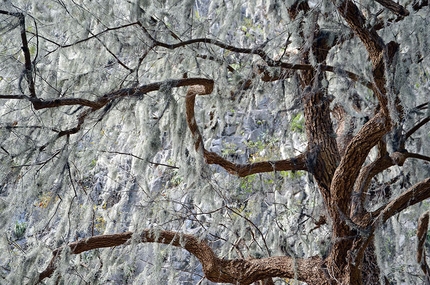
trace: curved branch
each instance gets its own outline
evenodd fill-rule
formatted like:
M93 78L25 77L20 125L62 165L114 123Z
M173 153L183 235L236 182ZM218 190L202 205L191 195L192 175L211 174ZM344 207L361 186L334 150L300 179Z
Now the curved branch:
M100 109L109 103L116 99L119 99L127 97L137 97L150 92L159 90L163 86L171 88L186 86L192 86L200 84L213 85L213 80L204 78L185 78L183 79L174 79L153 83L132 88L124 88L104 95L93 101L81 98L60 98L47 100L43 100L38 98L33 98L23 95L19 97L13 96L14 99L27 99L32 103L34 108L37 110L48 108L53 108L63 106L72 106L77 105L91 108L83 111L78 117L78 122L76 126L72 128L58 132L58 138L67 135L74 134L80 131L81 127L85 121L86 117L94 111ZM0 99L2 99L1 95Z
M364 162L371 148L377 144L390 128L391 124L385 116L380 112L367 122L353 138L347 147L339 165L336 170L334 175L331 189L333 201L336 205L339 205L341 211L347 213L349 209L351 195L354 184L359 174L360 167Z
M405 141L414 133L420 128L426 124L426 123L430 121L430 116L423 119L423 120L409 130L404 136L403 141Z
M384 222L394 215L413 205L422 201L430 197L430 177L410 187L407 191L406 191L387 204L381 207L375 211L371 213L371 216L376 217L372 225L374 229L377 227L380 222Z
M373 62L377 61L380 57L385 47L383 41L375 31L369 30L366 25L366 19L356 5L350 0L344 0L340 1L333 1L339 12L349 25L352 29L358 36L365 46Z
M380 157L375 161L361 169L360 173L354 186L354 191L352 197L352 203L351 208L350 215L357 224L365 225L368 217L364 211L364 206L365 196L368 190L371 180L378 174L394 165L402 166L407 158L413 158L420 159L430 161L430 157L414 153L404 152L395 152L391 154L386 153L386 155ZM360 217L362 219L360 222Z
M374 83L374 87L372 89L375 95L378 99L382 110L385 114L389 114L388 105L388 100L386 86L385 70L387 65L391 64L392 59L398 50L399 46L396 42L392 41L386 45L383 40L378 34L375 29L369 27L365 18L358 7L350 0L341 0L339 1L333 0L334 4L339 12L364 45L370 57L373 66L372 71Z
M306 155L302 154L294 158L284 160L272 161L267 161L248 164L235 164L225 159L216 153L208 151L204 147L203 138L199 130L195 117L195 113L194 109L195 105L195 97L198 95L207 95L213 92L213 82L209 82L206 84L193 86L188 89L186 97L186 117L188 126L192 134L194 141L194 146L196 151L201 151L205 159L207 164L216 164L222 167L230 173L242 177L257 173L278 171L301 170L307 170L306 163Z
M276 277L295 278L302 281L313 280L318 279L317 275L323 276L321 268L322 260L317 257L313 257L306 259L296 259L284 256L263 258L261 259L241 259L227 260L218 258L207 243L191 235L178 233L171 231L160 231L144 230L140 233L127 232L118 234L95 236L73 242L67 245L68 249L73 254L77 254L94 249L111 247L123 245L130 245L134 243L159 243L173 246L183 248L198 258L202 265L204 274L207 279L214 282L240 284L250 284L256 281L272 277ZM38 283L52 275L56 268L56 260L65 247L60 247L53 251L53 256L49 264L44 271L39 274Z
M64 106L76 105L89 107L95 110L102 108L111 101L126 97L137 97L147 93L159 90L163 86L172 88L176 87L189 86L201 84L213 84L213 80L204 78L185 78L183 79L172 79L131 88L125 88L111 92L100 97L93 101L80 98L60 98L47 100L35 99L30 100L36 110Z
M263 49L264 45L258 47L252 48L242 48L227 44L217 40L208 38L200 38L183 41L178 43L170 44L158 41L142 26L141 26L146 35L153 41L154 46L158 46L163 47L169 49L174 49L197 43L210 44L217 46L221 48L232 52L248 54L257 55L265 61L268 66L273 67L281 67L286 69L295 70L313 70L316 68L309 64L293 64L280 61L276 61L269 57ZM338 67L331 66L322 64L319 68L324 71L342 74L346 76L354 81L358 82L371 89L373 88L373 84L364 78L352 72L344 70Z
M366 166L361 169L356 182L354 186L354 190L352 196L350 216L354 222L363 226L362 222L366 222L359 219L364 217L362 216L365 214L364 207L365 198L369 188L371 181L376 175L394 165L393 160L387 155L385 155L380 157L375 161Z

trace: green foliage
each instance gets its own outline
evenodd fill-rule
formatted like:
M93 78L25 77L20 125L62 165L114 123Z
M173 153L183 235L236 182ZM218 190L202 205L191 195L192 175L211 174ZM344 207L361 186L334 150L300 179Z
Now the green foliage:
M288 179L299 179L305 175L306 175L306 172L304 171L281 171L280 173L282 177L284 177Z
M290 130L294 132L304 133L305 127L305 122L304 117L302 113L297 113L299 114L295 115L291 121L290 126Z
M253 163L256 162L271 160L279 159L279 139L265 136L263 136L261 140L255 141L248 141L246 144L250 154L249 157L249 162Z
M224 157L228 157L233 155L236 154L237 150L237 145L234 143L223 143L223 148L221 152Z
M251 175L241 178L240 179L240 183L239 187L240 189L240 193L244 196L246 196L250 194L251 193L253 193L256 180L257 180L257 175L253 174L255 175Z
M27 224L24 222L22 221L18 221L15 223L14 234L17 239L21 239L24 235L26 231L27 227Z

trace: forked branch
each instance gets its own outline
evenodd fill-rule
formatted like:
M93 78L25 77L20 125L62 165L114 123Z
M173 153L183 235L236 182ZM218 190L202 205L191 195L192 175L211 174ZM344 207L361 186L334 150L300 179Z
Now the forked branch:
M359 174L360 167L365 161L371 149L377 144L390 128L390 123L382 113L378 113L362 127L358 133L353 138L347 147L339 165L337 168L333 178L332 187L332 193L333 201L338 205L340 205L340 210L345 213L347 213L349 209L351 193L355 182Z
M162 42L157 40L151 35L147 29L141 26L143 31L153 43L153 45L173 50L184 46L195 44L204 44L213 45L228 51L245 54L258 55L269 67L279 67L290 70L313 70L316 68L310 64L294 64L272 59L264 50L264 44L260 46L252 48L243 48L230 45L215 39L207 38L199 38L187 40L171 44ZM373 88L373 84L364 78L352 72L344 70L339 67L337 67L321 64L319 67L321 71L325 71L329 72L338 73L371 89Z
M170 88L203 84L213 84L213 80L204 78L186 78L174 80L176 79L153 83L132 88L125 88L111 92L100 97L95 100L90 100L79 98L60 98L47 100L43 100L36 98L31 98L24 96L15 99L29 99L33 106L36 110L50 108L54 108L64 106L78 106L89 107L89 109L82 111L78 117L78 122L76 126L67 130L60 131L58 137L77 133L81 128L87 116L94 111L100 109L116 99L120 99L128 97L138 97L150 92L156 91L165 86Z
M430 178L428 178L414 185L387 204L381 207L375 211L371 213L371 216L376 217L373 223L373 227L376 228L379 223L387 221L391 217L396 214L411 206L424 200L430 198Z
M45 270L39 274L38 283L52 275L56 268L56 262L62 252L67 248L71 254L76 254L95 249L113 247L123 245L131 245L139 243L158 243L183 248L198 258L202 265L204 274L207 279L214 282L238 284L250 284L256 281L272 277L295 278L302 281L315 280L316 276L324 276L320 269L322 260L317 257L313 257L306 259L295 259L287 256L271 257L259 259L237 259L229 260L218 258L207 243L191 235L178 233L171 231L160 231L144 230L140 233L127 232L118 234L95 236L68 244L67 246L58 248L53 251L53 256L49 264Z

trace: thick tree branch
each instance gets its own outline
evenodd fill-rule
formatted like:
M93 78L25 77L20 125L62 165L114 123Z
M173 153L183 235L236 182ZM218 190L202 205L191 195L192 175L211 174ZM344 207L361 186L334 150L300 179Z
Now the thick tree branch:
M194 146L196 151L201 151L205 159L208 164L216 164L222 167L230 173L242 177L257 173L278 171L299 170L306 170L306 157L304 153L294 158L290 159L274 161L267 161L248 164L236 164L229 161L214 152L207 151L204 147L203 138L199 130L195 117L195 97L198 95L207 95L213 92L213 82L207 82L207 84L193 86L189 88L186 97L186 115L187 123L194 140Z
M371 148L377 144L390 128L391 125L382 113L378 113L362 127L358 133L356 134L347 147L340 163L335 172L332 184L331 193L334 205L339 205L339 208L342 212L347 213L350 206L350 199L354 184L358 176L360 169L360 167L364 162Z
M387 221L391 217L396 214L411 206L424 200L430 198L430 178L428 178L414 185L387 204L381 207L375 211L371 213L371 216L375 217L372 227L375 229L378 227L379 223Z
M417 232L417 237L418 241L417 248L417 261L421 268L425 276L425 283L426 285L430 285L430 269L426 261L425 247L425 243L427 238L427 234L429 221L429 211L427 211L419 218Z
M334 0L334 4L337 8L339 12L349 25L362 41L370 55L372 62L376 63L381 59L382 53L385 47L383 40L379 36L375 31L369 30L366 24L366 19L356 5L352 1L348 0L342 0L338 1Z
M410 12L401 5L391 0L376 0L376 2L377 2L394 13L400 16L408 16Z
M374 83L373 92L378 99L380 104L381 110L387 115L389 114L388 105L388 100L386 86L385 70L387 65L391 64L392 59L398 50L399 45L395 42L391 42L386 45L381 37L377 34L376 30L369 27L365 18L353 1L349 0L338 0L340 1L333 0L339 12L354 32L361 40L369 54L373 67L372 71Z
M371 180L378 174L394 165L402 166L407 158L413 158L420 159L430 161L430 157L418 154L406 152L395 152L390 155L387 153L365 167L361 169L360 173L354 186L354 190L352 196L352 201L350 215L351 219L356 223L362 226L366 226L369 221L367 213L364 208L365 197L368 191Z
M305 259L296 259L284 256L263 258L261 259L241 259L227 260L218 258L208 244L191 235L178 233L171 231L162 231L144 230L139 234L128 232L119 234L95 236L67 244L68 249L73 254L77 254L94 249L112 247L123 245L132 245L135 243L159 243L173 246L183 248L198 258L202 265L204 274L206 278L214 282L238 284L250 284L256 281L272 277L296 278L297 280L304 281L311 280L315 281L318 274L323 275L320 268L322 260L316 257ZM56 268L56 261L59 256L66 247L60 247L53 251L53 256L49 264L45 270L39 274L38 283L52 275Z
M375 161L366 166L361 169L356 181L354 185L354 190L352 194L350 216L353 221L361 226L365 226L367 221L360 220L366 212L364 209L364 205L365 199L367 193L372 179L378 174L385 170L394 165L393 161L386 152L386 155L380 157Z
M414 153L406 153L406 158L414 158L423 160L428 161L430 162L430 157L428 156L423 155Z

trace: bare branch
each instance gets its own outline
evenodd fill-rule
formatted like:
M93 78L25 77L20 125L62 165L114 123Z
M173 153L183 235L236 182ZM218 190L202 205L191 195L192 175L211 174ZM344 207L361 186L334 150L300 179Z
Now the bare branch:
M410 187L407 191L406 191L387 204L381 207L375 211L371 213L371 216L375 217L373 224L373 228L377 227L378 223L387 221L389 218L405 209L430 197L430 177Z
M315 281L317 275L324 276L320 268L322 261L319 257L313 257L306 259L295 259L287 256L271 257L259 259L240 259L228 260L218 258L208 244L191 235L178 233L171 231L162 231L144 230L139 234L128 232L118 234L95 236L84 239L68 244L67 246L72 254L77 254L94 249L112 247L123 245L131 245L135 243L158 243L170 245L183 248L198 258L202 265L205 276L209 280L214 282L240 284L250 284L256 281L272 277L276 277L295 278L302 281L311 280ZM53 251L53 256L49 264L44 271L39 274L38 283L52 275L56 268L56 260L64 249L66 247L60 247Z
M385 133L389 130L391 125L382 113L378 113L362 127L358 133L356 134L347 147L339 165L337 168L333 178L332 189L336 189L335 193L331 193L333 198L333 202L340 206L340 210L345 213L347 213L349 209L351 193L355 182L359 174L360 167L364 162L371 148L377 144Z
M24 55L25 65L25 69L24 73L28 86L30 94L30 97L35 98L36 98L35 86L33 76L33 65L31 59L29 46L28 48L28 41L26 35L25 21L25 17L23 13L17 12L10 12L2 10L0 10L0 14L8 15L16 17L19 19L20 26L21 28L20 30L22 46L22 50Z
M269 67L281 67L286 69L295 70L315 70L314 66L307 64L293 64L280 61L276 61L269 57L263 49L264 45L258 47L252 48L242 48L227 44L217 40L208 38L200 38L183 41L173 44L164 43L157 40L142 26L142 28L145 33L153 42L154 46L158 46L163 47L169 49L174 49L197 43L210 44L217 46L223 49L238 53L250 54L257 55L263 59ZM352 72L344 70L340 68L327 65L321 65L320 68L323 71L338 73L344 75L353 80L358 82L371 89L373 88L373 84L362 77Z
M188 86L199 84L213 84L213 80L202 78L186 78L184 79L175 79L158 82L153 83L132 88L125 88L108 93L93 101L80 98L60 98L47 100L35 99L30 100L36 110L55 107L73 105L77 105L89 107L93 110L96 110L101 108L111 101L126 97L137 97L147 93L159 90L161 86L177 87Z
M30 32L29 33L33 35L38 36L47 41L55 45L60 48L67 48L87 41L98 37L103 34L108 32L125 28L136 25L141 26L140 22L135 22L127 24L116 27L111 28L107 28L104 30L87 38L80 40L77 41L70 44L65 44L63 45L58 43L43 36Z
M426 117L420 122L408 131L404 136L404 141L405 141L414 133L420 128L426 124L426 123L430 121L430 117Z
M418 241L417 248L417 263L419 263L422 270L425 276L425 283L426 285L430 285L430 269L426 261L425 247L425 243L427 238L427 234L429 221L429 211L427 211L419 218L417 232L417 237Z
M393 160L387 155L385 155L380 157L375 161L366 166L361 169L354 186L354 190L352 194L352 201L350 213L350 217L354 222L363 226L362 222L367 222L365 221L360 221L360 218L362 218L362 215L365 214L364 207L365 198L369 188L372 179L378 174L385 170L394 165Z
M29 100L30 98L29 96L25 95L6 95L0 94L0 99L25 99Z
M383 41L375 31L368 30L366 24L366 20L361 12L356 5L352 1L348 0L344 0L340 1L333 1L342 17L345 19L351 28L358 36L361 40L369 53L371 58L374 63L380 60L381 54L385 47Z
M115 154L126 155L131 156L140 160L144 160L145 162L145 159L142 158L131 153L122 152L114 151L102 151L104 150L100 151L106 153ZM146 161L149 163L156 166L162 166L177 169L179 169L179 167L172 165L170 165L162 163L158 163L147 160Z
M377 2L394 13L400 16L408 16L410 12L401 5L391 0L376 0Z
M411 157L409 158L414 158L423 160L428 161L430 162L430 157L428 156L423 155L414 153L408 153L406 154L408 158Z
M201 151L205 159L208 164L216 164L222 167L230 173L242 177L257 173L278 171L299 170L306 170L306 155L302 154L294 158L284 160L272 161L267 161L248 164L236 164L229 161L214 152L207 151L204 147L203 138L199 130L195 117L195 113L194 109L195 105L195 99L196 95L207 95L213 92L213 82L209 84L192 86L188 90L186 98L186 113L187 123L194 140L194 146L196 151Z

